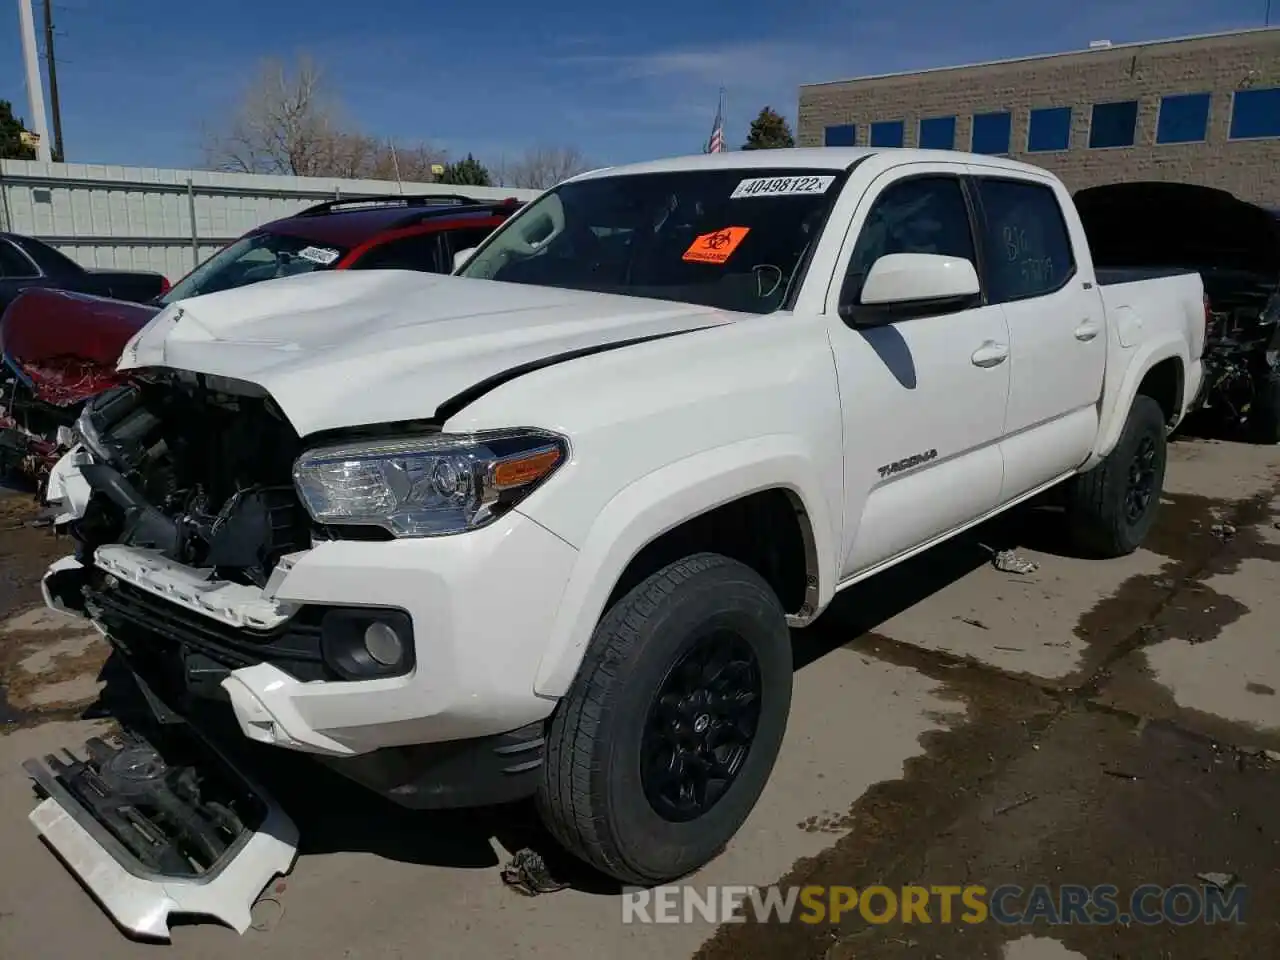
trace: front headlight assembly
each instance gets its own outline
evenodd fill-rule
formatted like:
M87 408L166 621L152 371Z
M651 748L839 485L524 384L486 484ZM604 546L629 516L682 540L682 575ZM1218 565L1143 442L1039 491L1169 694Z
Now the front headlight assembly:
M313 519L321 524L381 527L398 537L421 537L454 534L486 525L524 498L568 458L567 442L559 435L533 430L515 430L473 435L440 434L366 441L316 448L302 453L292 471L297 492Z

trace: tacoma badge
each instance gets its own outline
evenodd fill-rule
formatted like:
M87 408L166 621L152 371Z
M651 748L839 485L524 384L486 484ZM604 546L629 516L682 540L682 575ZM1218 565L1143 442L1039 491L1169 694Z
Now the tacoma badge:
M889 476L911 469L929 462L937 458L937 449L932 449L888 464L878 468L878 473L882 479Z

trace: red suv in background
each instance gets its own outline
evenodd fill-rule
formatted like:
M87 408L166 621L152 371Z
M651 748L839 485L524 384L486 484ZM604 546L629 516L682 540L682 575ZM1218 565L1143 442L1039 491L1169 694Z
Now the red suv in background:
M260 281L323 269L404 269L440 273L451 272L454 252L476 246L522 204L514 199L486 204L461 196L428 195L424 196L341 199L322 203L255 229L218 252L177 283L156 301L157 309L174 301Z
M321 270L366 269L399 269L451 273L455 252L476 246L524 204L515 198L490 203L462 196L436 194L347 198L320 203L291 216L262 225L215 253L153 301L137 303L48 288L24 290L0 316L0 337L4 366L0 379L0 473L19 472L41 479L70 439L70 431L86 399L120 382L114 368L127 341L164 307L175 301L268 280Z

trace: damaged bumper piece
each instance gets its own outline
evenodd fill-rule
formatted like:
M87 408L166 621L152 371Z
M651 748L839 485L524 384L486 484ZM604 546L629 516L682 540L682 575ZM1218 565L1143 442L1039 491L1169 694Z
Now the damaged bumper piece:
M125 734L114 745L98 737L85 741L83 761L70 753L29 760L23 765L43 799L28 817L39 833L123 930L137 937L168 941L170 919L177 915L211 917L243 934L251 926L251 909L259 894L277 876L289 873L296 855L297 831L290 818L191 727L184 723L165 728L163 750L137 734Z

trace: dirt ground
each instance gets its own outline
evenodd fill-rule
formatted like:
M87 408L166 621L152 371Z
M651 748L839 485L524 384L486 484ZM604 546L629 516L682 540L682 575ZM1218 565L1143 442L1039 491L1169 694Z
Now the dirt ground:
M1280 955L1280 641L1280 450L1196 439L1174 443L1160 521L1143 551L1102 564L1063 554L1057 516L1022 510L846 592L816 626L797 634L796 704L781 758L760 805L726 853L686 883L871 886L1045 884L1200 885L1205 874L1248 888L1243 924L869 924L854 911L837 923L624 925L616 888L555 856L527 807L414 815L393 810L318 772L303 758L263 749L257 771L298 824L303 838L299 862L254 911L260 923L243 937L207 923L175 927L171 947L140 946L122 937L38 839L25 818L33 803L20 761L83 740L115 711L102 678L107 648L90 628L39 609L38 575L70 546L26 525L31 504L16 496L0 498L0 881L0 957L133 957L160 949L182 958L252 957L695 957L707 960L864 960L868 958L1212 960ZM519 897L500 883L499 865L522 845L543 850L569 889L535 898ZM1004 546L1039 564L1027 574L1000 573L989 561Z

